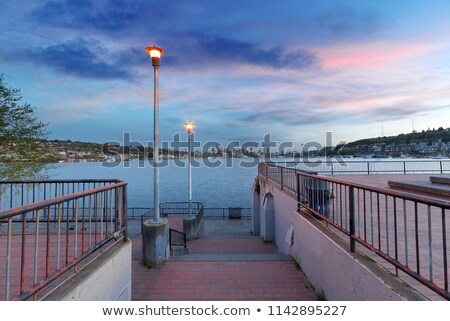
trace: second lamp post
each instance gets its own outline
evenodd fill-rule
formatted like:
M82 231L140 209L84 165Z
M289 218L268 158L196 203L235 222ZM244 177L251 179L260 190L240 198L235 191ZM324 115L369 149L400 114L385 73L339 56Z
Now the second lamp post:
M189 210L189 214L191 217L192 213L192 142L191 138L195 124L191 122L188 122L184 124L187 132L188 142L188 192Z

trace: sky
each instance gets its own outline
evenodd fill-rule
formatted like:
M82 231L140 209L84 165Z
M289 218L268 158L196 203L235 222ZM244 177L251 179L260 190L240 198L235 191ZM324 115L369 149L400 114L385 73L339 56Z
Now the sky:
M375 1L317 0L223 0L180 1L176 0L55 0L47 1L25 0L0 0L0 70L10 87L20 88L25 101L35 106L40 120L49 123L50 138L98 142L123 141L123 133L130 133L132 141L147 142L153 140L153 68L144 48L154 44L164 49L159 72L160 82L160 140L170 141L174 134L184 132L183 125L187 120L195 122L196 138L202 142L211 141L227 144L232 141L262 141L264 134L269 133L279 142L290 141L296 146L313 141L325 144L326 131L332 133L332 144L370 137L387 136L430 128L450 127L450 2L446 0L379 0Z

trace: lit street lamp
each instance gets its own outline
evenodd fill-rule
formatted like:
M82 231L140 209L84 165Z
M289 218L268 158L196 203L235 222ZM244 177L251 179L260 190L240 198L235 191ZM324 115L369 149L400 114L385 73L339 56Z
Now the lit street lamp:
M184 124L188 135L188 188L189 208L189 215L192 215L192 146L191 137L195 124L191 122L188 122Z
M158 80L158 71L160 64L160 57L164 54L164 50L155 46L151 46L144 49L150 55L153 67L154 67L154 139L153 154L154 176L154 222L157 223L161 222L159 206L160 200L159 186L160 182L159 169L159 132L158 113L159 103Z

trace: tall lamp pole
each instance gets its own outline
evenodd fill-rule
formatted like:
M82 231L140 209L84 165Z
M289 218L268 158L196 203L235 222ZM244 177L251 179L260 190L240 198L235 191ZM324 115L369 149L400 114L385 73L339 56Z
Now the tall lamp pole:
M161 221L159 205L160 201L159 184L160 186L159 165L159 127L158 116L159 102L158 79L158 72L160 64L160 57L164 54L164 50L160 48L153 45L144 49L150 55L153 67L154 67L154 139L153 154L154 176L154 222L158 223Z
M189 209L189 215L192 215L192 144L191 137L195 124L191 122L188 122L184 124L187 132L188 140L188 189Z

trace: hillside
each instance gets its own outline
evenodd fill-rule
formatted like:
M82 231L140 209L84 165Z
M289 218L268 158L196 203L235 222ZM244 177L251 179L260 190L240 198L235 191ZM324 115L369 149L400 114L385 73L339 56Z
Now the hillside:
M430 145L436 142L446 143L450 142L450 128L445 129L441 127L439 129L435 129L419 132L410 133L406 134L402 134L395 136L382 137L362 139L347 144L346 146L350 148L362 145L384 144L389 145L404 145L425 143L426 142L430 144Z

